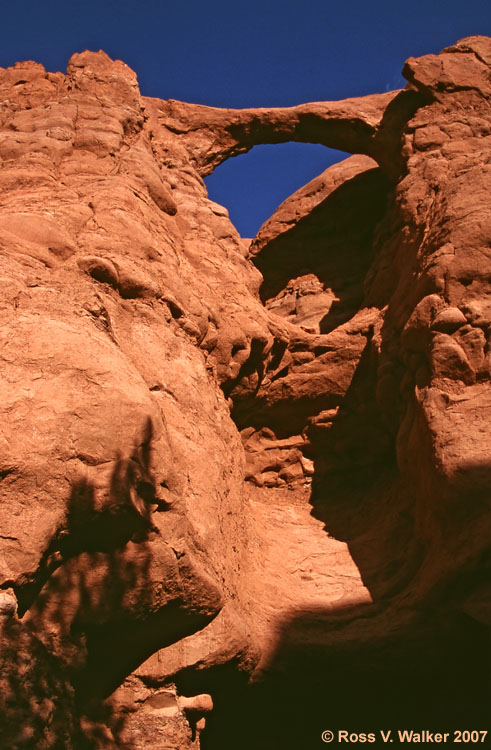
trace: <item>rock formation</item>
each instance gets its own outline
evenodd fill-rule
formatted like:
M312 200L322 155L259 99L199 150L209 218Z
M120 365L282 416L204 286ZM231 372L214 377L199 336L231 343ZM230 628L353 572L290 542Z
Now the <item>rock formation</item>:
M0 71L0 233L1 321L0 586L2 747L45 750L185 748L314 748L324 728L369 731L389 728L485 729L488 693L490 423L491 213L490 38L472 36L437 54L406 61L404 91L281 109L227 110L141 97L133 71L99 51L73 55L65 76L28 61ZM209 200L203 178L222 162L259 144L291 140L318 143L354 154L287 198L251 242L239 237L224 208Z

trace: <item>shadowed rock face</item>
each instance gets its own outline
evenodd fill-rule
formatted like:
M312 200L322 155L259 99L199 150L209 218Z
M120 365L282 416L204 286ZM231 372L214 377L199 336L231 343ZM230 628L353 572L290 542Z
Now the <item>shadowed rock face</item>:
M405 63L406 90L339 102L306 104L286 109L226 110L140 97L134 72L100 52L73 55L65 76L28 61L0 72L0 277L1 281L0 590L2 736L5 748L80 749L187 747L299 747L327 728L372 731L388 727L482 728L487 708L489 577L491 246L490 85L491 39L472 36L441 52ZM239 237L224 208L209 200L202 178L226 159L259 144L291 140L319 143L353 153L284 201L251 243Z

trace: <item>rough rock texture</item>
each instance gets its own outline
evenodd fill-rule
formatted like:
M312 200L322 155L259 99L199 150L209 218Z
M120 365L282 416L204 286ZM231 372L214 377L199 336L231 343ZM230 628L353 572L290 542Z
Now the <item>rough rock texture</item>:
M339 102L306 104L287 109L226 110L140 97L134 72L100 52L75 54L64 76L27 61L0 72L0 277L1 281L0 586L2 739L4 748L70 749L311 747L324 728L484 728L488 696L489 554L491 257L491 109L491 39L473 36L442 52L405 63L406 90ZM208 200L203 178L224 160L256 145L289 140L319 143L356 154L321 175L282 204L249 246L230 223L226 209Z

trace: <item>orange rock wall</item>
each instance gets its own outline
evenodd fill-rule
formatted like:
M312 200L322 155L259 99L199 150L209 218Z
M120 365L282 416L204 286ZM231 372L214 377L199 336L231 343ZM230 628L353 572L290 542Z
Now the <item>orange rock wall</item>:
M165 741L183 747L225 747L242 710L250 713L238 747L278 742L276 718L284 711L306 717L316 738L327 723L323 694L338 722L351 698L364 716L387 700L396 716L425 718L427 691L439 693L446 674L426 680L456 648L453 691L435 703L444 731L459 705L466 721L480 717L484 691L481 672L467 703L461 701L471 654L460 647L468 640L482 650L490 600L485 575L489 545L490 411L490 88L491 40L472 36L439 54L409 60L403 70L409 85L401 92L282 109L226 110L141 97L134 72L100 52L73 55L65 76L28 61L0 72L0 275L1 283L0 621L3 632L2 694L7 748L149 748ZM290 140L319 143L353 153L286 200L250 243L239 237L224 208L209 200L203 180L222 161L260 144ZM423 692L419 703L403 679L405 649L416 666L408 684ZM306 725L300 721L277 745L297 747ZM285 687L311 681L308 700Z

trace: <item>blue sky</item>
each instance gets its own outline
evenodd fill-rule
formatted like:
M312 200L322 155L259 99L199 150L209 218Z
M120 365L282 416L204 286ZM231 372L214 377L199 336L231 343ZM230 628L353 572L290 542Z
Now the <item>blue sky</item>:
M491 1L485 0L249 0L245 2L218 0L90 0L72 2L66 0L23 0L3 5L0 32L0 66L5 67L25 58L40 61L50 70L64 70L71 53L85 49L103 49L112 57L122 59L137 72L142 94L225 107L288 106L307 101L336 99L393 89L404 85L399 73L406 58L437 51L470 34L491 34ZM309 144L286 144L279 146L263 146L223 164L207 181L211 197L227 206L242 236L252 236L281 200L339 158L341 154Z

